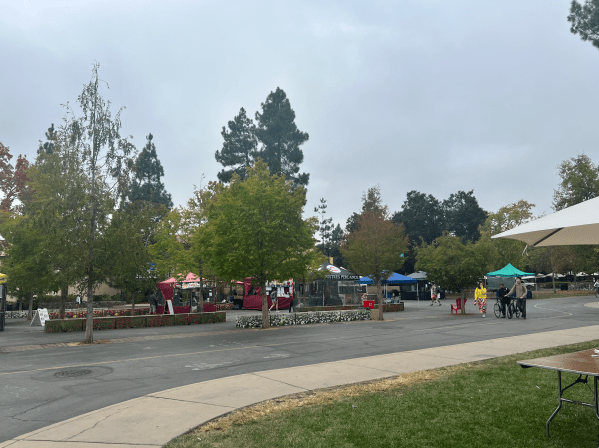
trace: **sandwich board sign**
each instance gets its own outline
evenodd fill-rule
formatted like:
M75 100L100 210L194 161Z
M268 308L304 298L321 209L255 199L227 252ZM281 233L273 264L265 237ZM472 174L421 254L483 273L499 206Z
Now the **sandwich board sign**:
M35 314L30 325L31 326L35 325L36 326L41 326L45 327L45 322L46 320L50 320L48 312L46 308L42 309L38 309Z
M172 302L171 300L167 300L168 307L169 313L169 314L174 315L174 311Z

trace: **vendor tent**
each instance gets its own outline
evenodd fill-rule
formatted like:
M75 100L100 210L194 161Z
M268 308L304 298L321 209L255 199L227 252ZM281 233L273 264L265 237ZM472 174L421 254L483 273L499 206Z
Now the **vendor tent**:
M417 280L413 278L396 273L393 273L388 279L382 280L381 285L396 285L409 284L413 284L417 283ZM374 284L373 280L368 277L360 277L360 284Z
M505 267L497 271L487 273L487 277L519 277L527 275L536 275L533 273L529 273L521 271L513 266L510 262Z
M426 280L427 278L427 273L423 271L418 271L408 275L410 278L418 280Z

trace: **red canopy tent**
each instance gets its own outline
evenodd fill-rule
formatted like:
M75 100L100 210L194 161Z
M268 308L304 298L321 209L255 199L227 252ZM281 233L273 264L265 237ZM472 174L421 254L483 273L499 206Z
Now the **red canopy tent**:
M200 279L190 272L186 275L185 279L181 280L177 280L176 278L172 277L162 282L159 282L157 285L161 292L165 300L171 300L173 299L175 284L186 283L188 284L193 283L200 283ZM217 310L214 304L208 304L204 304L203 309L206 312L213 312ZM186 312L190 312L190 307L174 307L175 314L180 313ZM158 306L158 312L160 315L160 308L163 308Z
M259 286L253 287L251 278L246 278L244 283L243 309L262 310L262 302L261 289ZM272 288L278 289L277 295L278 299L278 308L281 309L289 308L290 304L293 302L295 293L293 281L286 281L272 286ZM267 302L269 309L272 304L271 296L271 292L267 292Z

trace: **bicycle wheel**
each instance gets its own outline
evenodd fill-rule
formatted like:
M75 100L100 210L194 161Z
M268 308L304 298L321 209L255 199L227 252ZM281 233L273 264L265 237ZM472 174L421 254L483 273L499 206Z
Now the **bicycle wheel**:
M508 309L506 310L508 319L511 319L513 316L514 312L513 305L510 303L506 308Z
M521 312L520 307L516 304L512 304L514 310L514 314L516 318L519 318L521 316Z
M595 293L596 298L599 298L599 289L597 289L596 288Z
M494 305L494 314L496 318L500 318L501 314L501 309L499 305L500 304L496 302Z

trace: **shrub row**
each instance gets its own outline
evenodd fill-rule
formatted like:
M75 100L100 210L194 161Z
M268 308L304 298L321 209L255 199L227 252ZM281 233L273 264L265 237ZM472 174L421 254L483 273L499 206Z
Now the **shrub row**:
M154 315L106 317L94 317L93 322L93 326L94 330L118 329L180 325L200 324L222 322L226 322L226 313L222 312L216 312L212 313L191 313L171 315ZM72 319L54 319L45 322L45 332L61 332L84 331L86 323L86 318L74 318Z
M306 325L305 324L317 323L342 322L364 320L370 320L371 314L370 309L360 309L358 310L324 311L314 312L270 314L269 319L271 326ZM236 319L236 327L241 328L258 328L262 326L262 315L253 315L251 316L238 316Z

